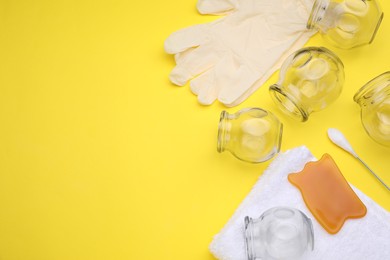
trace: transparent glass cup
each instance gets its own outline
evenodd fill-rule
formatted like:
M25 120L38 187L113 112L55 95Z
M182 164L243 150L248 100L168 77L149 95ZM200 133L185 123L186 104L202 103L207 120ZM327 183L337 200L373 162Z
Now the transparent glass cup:
M340 48L347 49L353 48L362 45L371 43L374 39L383 18L383 13L377 1L375 0L315 0L307 25L307 28L312 29L314 28L318 30L324 38L335 46Z
M280 70L278 83L271 86L269 90L272 98L279 108L289 115L298 120L303 122L308 120L310 113L322 110L335 101L341 93L344 82L344 69L343 64L339 58L332 52L325 48L309 47L300 49L288 57L283 64Z
M354 96L354 101L360 105L361 109L361 120L365 130L372 139L378 143L385 146L390 147L390 70L378 76L367 83L361 88L358 91Z
M239 159L247 162L256 163L267 161L280 151L283 127L281 122L271 113L260 108L248 108L238 111L237 113L231 114L225 111L221 112L218 130L218 139L217 148L218 152L229 151L236 157Z
M303 213L295 208L283 207L275 207L264 212L259 218L253 219L249 217L245 217L245 240L248 260L258 260L256 259L269 260L286 259L290 260L299 259L308 251L314 249L314 234L311 220Z

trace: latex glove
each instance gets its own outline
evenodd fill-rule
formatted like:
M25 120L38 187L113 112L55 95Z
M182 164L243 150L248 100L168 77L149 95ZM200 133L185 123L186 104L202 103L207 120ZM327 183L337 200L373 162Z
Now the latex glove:
M191 79L190 87L193 93L198 95L198 99L201 104L208 105L212 103L217 99L226 106L235 106L242 102L263 84L275 70L279 68L286 57L303 46L313 33L305 28L312 6L312 0L200 0L197 6L200 13L207 14L228 14L224 17L211 23L197 25L177 31L170 35L165 42L166 53L175 54L176 66L170 74L170 79L175 85L183 86Z

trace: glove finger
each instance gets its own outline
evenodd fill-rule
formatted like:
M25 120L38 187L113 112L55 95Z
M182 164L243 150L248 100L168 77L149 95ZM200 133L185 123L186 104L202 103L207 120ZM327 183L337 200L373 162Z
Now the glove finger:
M217 62L214 68L210 69L196 78L191 81L191 89L194 94L198 95L198 100L200 104L206 105L210 105L219 97L221 89L225 88L234 82L239 82L243 80L243 79L239 77L243 75L237 75L237 61L234 59L232 54L225 53L225 56Z
M181 61L185 61L190 58L186 58L193 52L198 48L196 47L192 47L194 48L190 48L182 52L176 53L174 56L174 57L176 64L180 64L184 62Z
M200 14L207 14L220 15L229 13L237 9L239 3L235 0L199 0L197 3L197 8Z
M249 68L243 64L239 64L238 67L231 66L225 73L225 74L229 75L228 81L225 77L221 83L218 77L218 85L223 86L218 94L218 100L226 106L230 107L237 105L237 100L243 100L253 93L252 87L255 82L260 78L260 75Z
M187 81L200 74L211 68L217 61L218 57L212 50L208 45L200 46L200 47L196 48L179 59L177 64L175 68L171 72L169 77L172 83L181 86L186 85Z
M198 95L198 100L200 104L205 105L210 105L216 100L218 91L215 79L214 69L210 69L196 78L191 81L190 84L191 90L194 94Z
M174 54L182 52L190 48L196 47L200 45L206 41L206 30L207 24L201 24L182 29L173 33L165 40L164 44L164 48L166 52L170 54Z
M202 87L208 84L211 84L209 83L212 79L212 78L210 74L212 69L209 70L201 74L197 77L192 80L191 79L190 86L191 92L196 95L199 95L199 93Z

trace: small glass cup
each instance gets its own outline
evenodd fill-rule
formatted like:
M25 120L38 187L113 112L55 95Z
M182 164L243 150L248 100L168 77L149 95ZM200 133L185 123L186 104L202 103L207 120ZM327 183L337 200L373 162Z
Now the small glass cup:
M312 112L319 111L325 108L337 99L341 93L344 82L344 69L343 64L339 58L332 52L326 48L308 47L299 50L288 57L283 64L280 70L278 82L270 87L270 94L276 104L287 114L303 122L308 120L309 116Z
M226 150L230 152L239 159L247 162L256 163L267 161L280 151L282 132L283 127L281 122L271 113L260 108L247 108L241 110L234 114L230 114L225 111L221 112L218 131L218 138L217 149L220 153Z
M354 101L360 105L361 109L361 120L365 130L371 138L378 143L388 147L390 147L390 70L373 79L366 84L361 88L358 91L354 96Z
M253 219L249 217L245 217L245 238L248 260L255 260L260 259L268 260L287 259L291 260L295 259L299 259L309 250L314 250L314 234L311 220L302 212L294 208L282 207L275 207L266 211L257 219Z
M313 6L307 25L307 29L317 29L325 39L337 47L345 49L353 48L365 44L369 44L373 41L383 18L383 13L377 1L375 0L316 0Z

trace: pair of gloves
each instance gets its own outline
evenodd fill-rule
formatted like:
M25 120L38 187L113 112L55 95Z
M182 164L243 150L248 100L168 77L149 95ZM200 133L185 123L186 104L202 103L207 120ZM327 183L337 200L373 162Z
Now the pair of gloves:
M210 105L217 99L226 106L231 107L238 105L246 99L262 85L281 65L286 58L304 45L314 32L305 28L312 8L314 0L198 0L197 8L201 14L224 15L224 17L207 24L201 24L179 30L168 37L165 42L165 49L167 53L174 54L176 65L170 75L171 82L182 87L190 80L191 91L198 96L198 101L204 105Z

